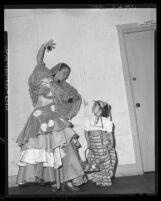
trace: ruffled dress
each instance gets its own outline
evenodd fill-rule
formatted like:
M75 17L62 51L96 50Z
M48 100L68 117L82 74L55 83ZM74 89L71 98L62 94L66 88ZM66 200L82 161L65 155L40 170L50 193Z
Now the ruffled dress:
M20 134L17 139L17 142L20 147L22 152L18 163L19 169L17 177L17 184L23 184L27 182L35 182L41 180L45 182L56 182L56 176L55 169L61 169L60 183L63 183L67 181L72 181L77 185L81 185L84 181L84 172L82 167L80 161L77 151L74 145L74 139L78 138L78 136L74 130L68 126L67 122L56 112L55 105L51 103L47 105L35 108L29 117L25 126Z

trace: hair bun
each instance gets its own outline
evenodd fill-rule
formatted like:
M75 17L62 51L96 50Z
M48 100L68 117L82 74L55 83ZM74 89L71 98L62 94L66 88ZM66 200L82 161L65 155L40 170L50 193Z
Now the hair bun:
M102 109L102 116L104 117L108 117L110 114L111 110L111 106L108 104L104 105L104 107Z
M95 101L93 102L97 103L102 111L102 112L101 116L104 117L109 117L109 115L111 119L111 105L108 104L108 103L101 100L97 100L99 101Z

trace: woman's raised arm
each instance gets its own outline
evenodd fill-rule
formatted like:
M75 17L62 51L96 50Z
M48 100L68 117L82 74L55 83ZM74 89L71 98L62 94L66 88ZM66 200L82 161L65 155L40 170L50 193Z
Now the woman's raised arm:
M52 41L54 40L50 40L42 44L38 52L37 57L37 65L39 65L43 63L43 61L46 48L48 52L51 51L53 50L51 49L55 49L55 45L57 45Z

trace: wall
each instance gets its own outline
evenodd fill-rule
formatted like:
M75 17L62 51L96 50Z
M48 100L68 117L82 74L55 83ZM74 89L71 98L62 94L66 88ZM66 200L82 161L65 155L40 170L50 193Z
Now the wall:
M82 96L83 102L79 113L73 121L75 124L75 129L80 136L80 140L82 147L80 150L81 157L84 161L84 151L86 147L86 143L83 132L83 126L84 122L91 114L91 107L94 100L101 99L109 102L112 106L112 114L115 125L116 148L119 161L119 166L131 164L135 164L135 154L133 146L133 142L124 80L116 25L131 23L144 23L144 21L155 20L155 9L90 9L78 9L36 10L28 9L30 10L6 10L5 26L8 32L9 38L9 104L9 131L8 135L9 141L9 175L16 175L18 170L16 163L20 155L20 151L15 142L18 135L22 129L27 119L33 108L31 102L28 91L28 85L27 81L36 63L36 55L39 48L43 42L53 38L57 45L55 51L45 55L45 59L46 65L50 68L58 62L65 62L71 66L72 71L68 81L79 90Z

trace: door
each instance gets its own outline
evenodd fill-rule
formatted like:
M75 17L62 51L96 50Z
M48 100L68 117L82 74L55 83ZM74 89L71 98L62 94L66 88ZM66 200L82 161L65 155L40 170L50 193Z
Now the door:
M140 147L143 169L144 172L153 171L155 170L155 140L154 117L155 119L154 110L154 51L155 31L154 27L149 26L149 29L143 27L137 30L124 33L124 38L127 61L128 70L131 83L130 82L132 92L133 102L137 126Z

